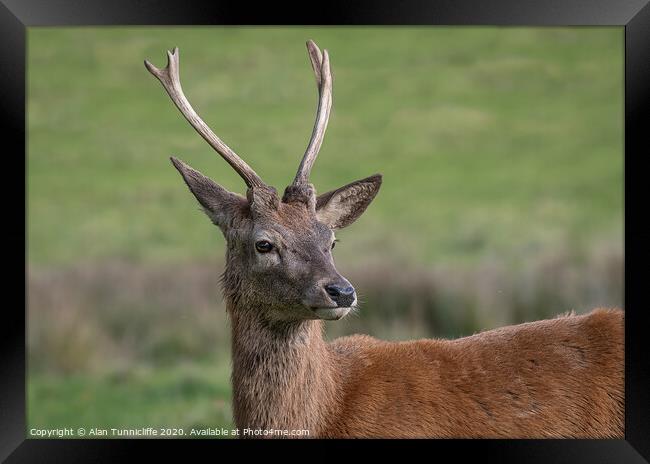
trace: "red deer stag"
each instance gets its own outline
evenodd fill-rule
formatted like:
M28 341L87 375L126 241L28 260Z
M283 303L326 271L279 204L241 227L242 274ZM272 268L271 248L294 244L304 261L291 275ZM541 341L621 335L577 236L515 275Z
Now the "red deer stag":
M585 315L572 315L491 330L455 340L430 339L393 343L358 334L328 342L323 339L323 320L340 320L358 304L354 287L336 270L333 259L334 232L353 223L376 197L383 178L376 174L318 196L308 178L323 140L332 103L332 78L328 53L311 41L306 44L318 87L319 101L312 135L293 182L280 197L274 188L264 183L255 171L211 131L191 106L180 87L178 49L168 53L168 65L161 70L145 60L146 68L160 81L175 105L201 136L233 167L247 185L246 197L228 191L178 159L170 159L211 221L221 229L227 242L227 257L222 286L232 326L232 377L234 418L237 428L266 431L307 429L312 437L623 437L624 428L624 311L597 309Z

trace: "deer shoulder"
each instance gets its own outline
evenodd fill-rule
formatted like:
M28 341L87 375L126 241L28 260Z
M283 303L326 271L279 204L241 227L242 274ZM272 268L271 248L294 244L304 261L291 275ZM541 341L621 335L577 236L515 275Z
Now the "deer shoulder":
M604 427L604 436L616 436L623 426L624 344L624 311L610 309L597 309L586 315L570 315L491 330L455 340L420 340L401 342L386 342L368 337L353 336L336 340L330 345L346 389L341 408L343 417L351 419L338 425L348 434L383 436L418 436L411 427L414 420L425 430L420 436L473 437L498 437L531 436L538 437L591 436L590 428ZM364 427L364 417L373 417L373 428ZM576 416L586 425L576 432Z

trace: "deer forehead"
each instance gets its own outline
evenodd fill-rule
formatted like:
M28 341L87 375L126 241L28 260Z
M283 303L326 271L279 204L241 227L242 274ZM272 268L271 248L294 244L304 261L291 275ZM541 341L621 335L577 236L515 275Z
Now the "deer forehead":
M333 239L334 235L330 228L317 220L315 214L307 209L303 204L281 203L276 210L258 218L254 223L253 232L253 238L256 240L269 240L287 244L303 244L327 242Z

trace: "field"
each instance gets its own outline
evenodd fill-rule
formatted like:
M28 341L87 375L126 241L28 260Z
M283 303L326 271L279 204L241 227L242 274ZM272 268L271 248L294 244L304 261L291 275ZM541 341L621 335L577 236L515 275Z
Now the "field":
M223 237L201 212L167 158L173 153L232 191L244 192L242 181L186 123L142 63L145 58L162 67L166 48L180 47L183 89L206 122L268 182L281 189L290 182L309 138L317 96L304 45L309 37L330 52L334 77L334 105L325 141L311 178L321 192L379 171L385 178L380 194L359 222L340 233L335 255L339 269L361 292L363 304L357 316L327 325L328 337L357 332L393 339L433 336L458 337L501 325L547 317L568 311L623 304L623 30L618 28L144 28L31 28L28 35L28 327L29 348L28 427L230 427L229 329L218 284L224 253Z

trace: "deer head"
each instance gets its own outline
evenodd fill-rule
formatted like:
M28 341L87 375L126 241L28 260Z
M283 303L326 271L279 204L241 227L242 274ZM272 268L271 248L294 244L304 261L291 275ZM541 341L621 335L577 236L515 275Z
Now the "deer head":
M382 175L374 175L320 195L309 181L309 176L325 134L332 102L332 77L327 49L322 52L313 41L308 41L307 46L319 93L319 102L311 138L294 179L280 198L274 188L264 183L252 168L212 132L190 105L182 90L179 75L179 48L167 53L168 65L161 70L145 60L145 66L162 84L176 106L194 128L232 167L242 178L247 186L246 197L229 191L176 158L170 159L211 221L221 229L227 242L227 263L224 275L224 291L234 311L254 311L267 322L318 319L333 320L343 318L358 303L353 285L336 270L332 254L335 242L334 232L351 224L362 214L378 192Z

